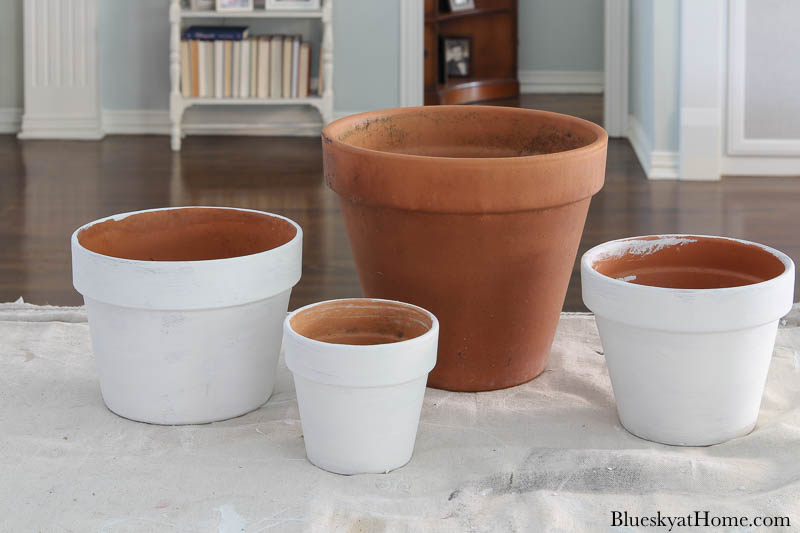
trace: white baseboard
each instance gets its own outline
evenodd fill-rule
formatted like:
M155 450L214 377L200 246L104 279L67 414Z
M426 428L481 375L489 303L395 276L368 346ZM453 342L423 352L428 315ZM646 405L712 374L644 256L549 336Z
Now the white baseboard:
M55 115L51 116L32 116L23 114L18 136L21 139L63 139L86 140L100 140L104 135L101 124L100 117L68 116Z
M103 130L108 134L153 134L166 135L170 133L170 120L168 111L138 110L103 110L102 115Z
M602 93L604 88L604 75L602 71L565 71L543 70L519 70L518 75L521 93L525 94L538 93L574 93L597 94Z
M0 134L14 134L18 133L20 128L22 115L22 109L18 108L0 108Z
M800 177L800 158L796 157L776 157L754 156L723 156L721 163L722 168L721 171L723 175L736 176L795 176Z
M651 141L647 136L635 116L629 114L628 121L628 134L627 136L648 179L679 179L679 157L678 152L653 150Z
M362 113L367 111L365 110L334 110L333 120L337 120L348 116Z
M237 113L227 113L227 118L218 112L212 112L207 109L196 109L185 115L182 130L186 135L227 135L280 136L314 136L319 135L322 123L307 111L299 110L281 110L277 120L260 120L258 115L246 117ZM169 135L171 125L168 111L138 110L104 110L103 115L103 129L108 134L146 134Z

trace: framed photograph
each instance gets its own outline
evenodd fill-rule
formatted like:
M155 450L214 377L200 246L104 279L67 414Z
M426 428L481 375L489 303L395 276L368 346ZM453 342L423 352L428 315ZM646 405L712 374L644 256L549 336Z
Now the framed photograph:
M266 0L266 10L319 10L321 6L320 0Z
M472 40L471 36L441 36L441 43L443 70L445 80L449 78L470 77L472 74Z
M448 0L450 9L452 11L459 11L471 9L475 8L474 0Z
M189 6L192 11L213 11L215 8L215 0L190 0Z
M235 12L252 11L254 7L254 0L216 0L216 12Z

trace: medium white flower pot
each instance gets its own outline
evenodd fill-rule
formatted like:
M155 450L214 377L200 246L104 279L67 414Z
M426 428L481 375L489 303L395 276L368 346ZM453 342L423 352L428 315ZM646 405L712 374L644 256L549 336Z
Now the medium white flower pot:
M436 361L439 326L436 318L432 313L411 304L378 299L347 299L317 303L297 310L287 317L284 328L284 347L286 364L293 373L308 459L322 469L339 474L384 473L403 466L411 459L428 375Z
M108 409L126 418L157 424L183 424L206 423L238 416L261 406L272 393L282 334L281 325L285 318L291 289L301 277L302 230L295 222L277 215L244 209L187 207L149 210L112 216L83 226L71 236L74 287L84 296L102 395Z
M713 444L750 433L756 423L779 321L792 307L795 265L786 254L759 244L721 237L686 235L657 235L607 242L586 252L581 261L583 300L595 314L621 422L628 431L642 438L666 444L700 446Z

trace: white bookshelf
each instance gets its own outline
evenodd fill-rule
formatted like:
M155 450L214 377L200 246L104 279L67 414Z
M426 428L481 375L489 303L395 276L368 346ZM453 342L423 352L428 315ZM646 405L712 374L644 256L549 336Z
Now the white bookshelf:
M258 9L247 12L236 12L194 11L182 8L180 0L170 0L169 18L170 22L170 99L171 145L173 151L180 151L183 134L182 120L185 110L191 106L202 105L228 106L233 105L263 105L267 106L308 105L317 109L321 116L323 124L327 124L333 117L333 63L332 0L323 0L321 9L316 11L286 11ZM319 67L322 74L323 86L318 89L322 96L311 96L304 98L266 99L252 98L184 98L181 92L180 42L184 21L214 20L218 23L222 19L228 20L251 19L320 19L322 26L322 59Z

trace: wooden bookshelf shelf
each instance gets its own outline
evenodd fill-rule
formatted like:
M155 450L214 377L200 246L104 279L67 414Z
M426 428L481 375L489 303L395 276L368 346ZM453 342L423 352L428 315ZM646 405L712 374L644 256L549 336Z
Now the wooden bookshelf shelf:
M500 13L507 12L508 8L478 8L462 11L440 13L429 18L430 22L436 21L441 22L458 19L466 17L484 15L494 13Z
M519 85L517 77L517 0L474 0L475 8L471 9L451 11L447 0L425 0L425 22L424 39L425 45L424 90L426 105L447 104L460 104L504 98L512 98L519 95ZM443 38L467 38L470 42L469 73L465 76L448 76L444 64Z
M270 98L266 99L260 98L184 98L185 102L190 105L311 105L316 106L322 103L323 98L318 96L313 96L305 98Z
M267 19L298 19L323 18L323 11L300 11L258 10L243 12L195 11L184 9L181 12L181 18L224 19L244 18Z
M299 11L259 10L240 12L193 11L183 8L180 0L170 0L169 18L170 26L170 94L171 146L174 151L180 151L183 134L182 127L182 117L187 108L198 105L229 106L245 105L274 106L306 105L316 108L320 114L323 126L333 119L333 65L332 0L323 0L321 9L312 11ZM230 21L242 23L243 19L317 19L321 21L322 35L321 43L322 53L318 74L323 81L322 87L317 88L320 94L302 98L220 98L198 97L185 98L181 92L180 42L184 21L213 20L218 25Z

